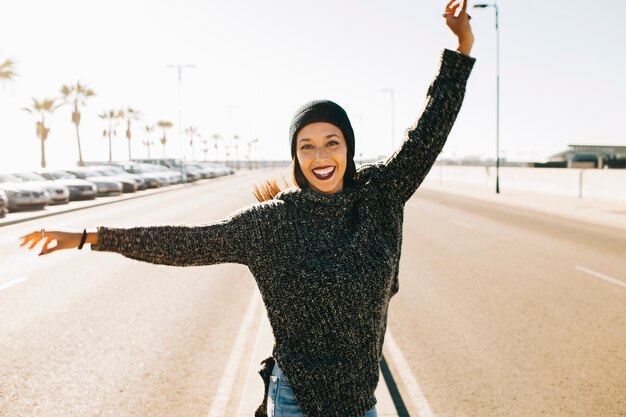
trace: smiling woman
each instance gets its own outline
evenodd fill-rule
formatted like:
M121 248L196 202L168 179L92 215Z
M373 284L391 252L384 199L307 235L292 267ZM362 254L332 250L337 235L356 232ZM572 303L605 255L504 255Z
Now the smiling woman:
M297 152L297 162L310 187L316 191L327 194L333 194L343 190L344 176L346 172L348 156L348 146L341 129L331 123L323 122L315 122L305 126L297 133L296 142ZM355 162L350 158L353 166Z
M293 182L301 189L310 189L325 194L334 194L354 184L357 178L357 172L354 160L355 148L354 133L349 119L344 109L334 102L327 100L313 100L300 107L293 116L290 131L290 144L292 160L292 174ZM269 180L262 186L257 186L254 193L259 201L271 200L281 190L276 181Z
M337 104L327 100L312 100L297 110L291 122L290 143L295 187L281 191L277 184L257 190L257 198L264 201L242 208L223 220L197 225L159 225L124 228L99 226L96 232L77 233L37 231L22 237L22 246L30 244L31 249L43 240L42 254L89 244L92 250L115 252L136 260L160 265L193 266L238 263L248 266L262 296L274 336L272 355L265 359L260 372L265 386L262 402L256 412L256 417L376 417L375 390L379 380L381 358L390 300L399 290L399 273L404 206L420 185L441 152L463 102L466 84L475 60L468 55L474 42L464 4L451 0L446 7L446 23L460 40L457 51L443 50L439 71L428 90L426 107L420 117L406 132L402 144L388 160L354 168L355 138L347 113ZM51 240L57 240L57 247L47 247Z

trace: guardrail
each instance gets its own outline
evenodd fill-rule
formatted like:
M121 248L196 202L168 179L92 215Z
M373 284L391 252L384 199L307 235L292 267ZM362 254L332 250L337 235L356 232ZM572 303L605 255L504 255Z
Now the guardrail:
M543 168L515 167L500 167L500 189L505 193L507 189L576 197L583 198L593 198L626 201L626 170L591 169ZM441 165L437 164L433 167L424 181L425 184L465 184L488 189L495 188L495 182L496 172L495 167L475 166L463 166Z

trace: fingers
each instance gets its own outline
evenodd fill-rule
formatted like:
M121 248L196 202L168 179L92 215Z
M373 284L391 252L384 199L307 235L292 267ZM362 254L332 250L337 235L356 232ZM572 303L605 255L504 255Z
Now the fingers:
M39 234L39 236L36 235L31 238L33 241L29 248L27 249L33 249L39 242L43 237L43 235Z
M443 16L447 18L447 17L454 16L455 5L454 7L453 5L454 3L458 1L459 0L450 0L447 4Z
M450 22L448 19L458 18L464 16L462 15L467 15L468 21L472 17L468 15L466 11L467 10L468 0L450 0L446 6L446 10L443 16ZM459 7L461 8L459 12Z
M24 239L20 244L20 246L24 246L30 243L28 247L29 250L34 248L41 240L45 240L44 244L42 248L40 255L50 253L56 249L58 245L54 247L49 249L48 247L51 242L56 239L56 235L51 232L46 232L36 231L20 237L20 239Z
M24 241L19 245L22 246L23 246L29 242L33 239L36 239L38 236L39 238L41 237L41 233L40 231L36 231L20 237L20 239L24 239Z
M30 234L26 234L28 235L21 236L20 239L23 239L22 243L20 243L20 246L23 246L31 239L29 238Z
M39 256L49 254L57 250L64 249L62 248L67 248L67 245L63 246L60 243L58 239L54 236L47 236L45 243L43 244L41 252L40 251ZM55 246L51 247L49 247L50 243L54 242L52 241L55 241Z
M45 242L40 253L39 252L39 256L46 254L47 254L53 251L53 249L51 250L48 249L48 246L52 240L48 238Z
M463 7L466 7L466 2L463 2L463 0L450 0L446 6L444 17L449 18L453 17L457 17L456 12L458 8L461 4L462 1L463 3ZM466 9L461 9L464 10Z

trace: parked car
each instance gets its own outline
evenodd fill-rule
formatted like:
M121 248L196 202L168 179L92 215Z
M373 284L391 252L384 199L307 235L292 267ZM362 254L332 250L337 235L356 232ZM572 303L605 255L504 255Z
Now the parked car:
M62 170L41 170L36 172L48 180L64 185L69 189L70 197L70 201L90 199L95 199L98 191L96 184L86 180L80 179L66 171Z
M89 167L94 169L99 172L105 176L110 177L118 177L122 180L130 180L134 181L137 186L135 190L143 190L147 188L144 180L141 176L134 174L129 173L114 166L100 165Z
M48 204L49 196L48 192L42 187L28 183L13 175L6 173L0 175L0 189L4 190L8 198L8 205L9 211L15 211L25 209L41 209Z
M151 172L156 172L161 174L167 177L170 183L170 184L187 183L187 176L178 169L175 170L167 168L164 166L152 164L146 164L148 163L142 165L144 168L153 170Z
M211 167L207 166L204 166L198 163L192 162L185 162L184 165L187 169L187 167L192 167L198 170L198 171L203 179L214 178L218 176L216 170Z
M122 187L122 192L126 193L131 192L135 192L137 188L135 181L126 179L123 179L119 177L113 177L107 176L97 170L90 167L80 167L76 168L68 169L67 171L73 174L82 179L85 179L96 183L98 187L99 193L101 188L98 184L98 181L102 182L107 181L111 183L119 183Z
M160 169L164 168L181 173L181 176L177 182L178 183L184 183L194 181L199 179L199 175L194 172L190 174L184 167L181 169L182 160L178 158L151 158L147 159L137 159L133 161L142 163L146 163L151 164L156 166Z
M4 190L0 189L0 218L4 218L8 210L8 198L6 193Z
M194 165L191 165L187 163L183 164L183 170L187 177L187 181L189 182L193 182L203 178L202 173L200 169Z
M143 163L147 163L155 165L160 165L172 169L180 170L180 167L183 162L180 158L149 158L145 159L136 159L132 161Z
M111 162L115 165L109 165L111 166L129 173L141 176L148 188L158 188L164 185L168 185L168 181L166 179L164 175L154 172L151 168L147 169L142 167L140 163L130 162Z
M204 166L213 168L219 176L231 175L235 173L235 170L232 168L216 162L210 162L206 161L208 162L196 162Z
M123 191L123 186L121 182L104 177L96 173L90 172L83 170L72 169L70 170L63 170L77 178L86 180L95 184L97 188L97 196L120 195Z
M49 197L49 205L66 204L70 202L70 192L68 187L64 185L50 181L44 177L32 171L28 171L26 172L12 173L14 175L28 183L28 182L32 182L37 185L40 185L48 191Z
M119 181L123 186L123 193L133 193L137 191L139 187L138 182L136 179L129 178L127 175L119 175L106 169L94 167L89 167L92 171L99 174L104 177L114 180Z

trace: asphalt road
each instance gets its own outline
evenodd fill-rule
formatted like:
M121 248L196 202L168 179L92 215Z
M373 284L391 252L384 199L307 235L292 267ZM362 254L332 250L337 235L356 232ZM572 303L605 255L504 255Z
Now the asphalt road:
M401 370L390 366L411 416L430 417L416 398L416 385L399 375L410 375L418 385L433 417L566 416L626 417L626 236L614 230L514 208L493 206L468 198L420 190L407 205L399 293L391 302L389 328L409 367ZM204 267L178 268L137 262L112 253L71 250L40 257L18 246L18 236L40 228L78 231L100 225L127 227L134 225L199 223L220 219L235 209L254 201L251 191L255 174L246 174L219 181L0 228L0 416L208 416L256 285L245 266L229 264ZM228 416L237 412L247 364L241 363L226 410Z

